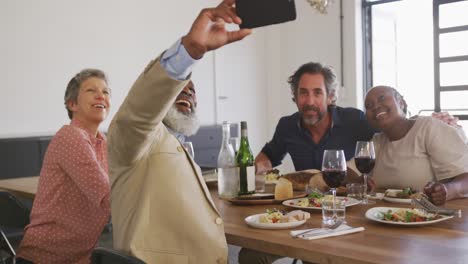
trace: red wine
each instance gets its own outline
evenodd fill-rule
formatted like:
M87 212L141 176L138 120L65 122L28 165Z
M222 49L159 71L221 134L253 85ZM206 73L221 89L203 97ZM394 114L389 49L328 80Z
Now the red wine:
M322 172L323 174L323 178L327 185L332 188L338 188L343 182L346 175L346 171L328 170Z
M356 157L355 159L355 163L358 170L362 173L369 173L373 170L375 163L375 159L368 157Z

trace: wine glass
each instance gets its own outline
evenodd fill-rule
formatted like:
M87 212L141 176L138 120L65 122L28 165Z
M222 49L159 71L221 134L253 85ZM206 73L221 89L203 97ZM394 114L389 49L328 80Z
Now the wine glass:
M346 175L347 169L345 155L343 150L325 150L323 155L322 170L323 178L325 182L331 189L333 197L333 204L335 204L336 198L336 189L343 184Z
M362 174L364 182L364 188L363 199L361 203L365 205L368 204L374 204L374 201L369 201L367 195L367 183L368 175L374 167L375 163L375 153L374 146L372 141L358 141L356 145L355 154L355 163L357 168Z
M188 141L187 141L183 143L182 144L185 149L190 155L192 158L193 160L194 158L194 150L192 142Z

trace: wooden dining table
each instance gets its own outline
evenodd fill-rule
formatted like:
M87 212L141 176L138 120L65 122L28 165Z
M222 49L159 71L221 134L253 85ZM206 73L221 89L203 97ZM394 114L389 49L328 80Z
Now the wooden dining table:
M307 240L290 237L290 229L274 230L257 229L248 226L244 219L251 215L263 213L268 209L278 208L288 211L294 209L278 204L256 205L235 205L228 201L219 199L215 188L210 188L211 195L223 219L224 223L226 238L229 244L278 255L285 256L315 263L339 264L370 263L426 263L463 264L468 263L468 199L460 199L447 202L444 207L462 209L462 218L455 217L442 222L420 226L405 226L385 224L366 219L365 212L372 207L409 207L411 205L391 203L378 200L374 205L357 205L346 208L346 218L347 224L353 227L365 227L364 231L351 234L314 240ZM11 191L24 197L34 198L37 188L39 176L22 178L6 179L0 180L0 189ZM322 214L320 210L309 210L311 217L304 225L292 229L294 230L321 227Z
M39 176L34 176L30 177L12 178L5 179L1 179L0 182L0 190L4 190L12 192L21 197L33 199L37 191L38 184L39 180Z
M229 244L278 255L291 257L315 263L409 263L461 263L468 263L468 215L464 215L433 224L420 226L406 226L385 224L366 219L365 212L372 207L411 207L406 204L398 204L381 201L371 205L357 205L346 208L346 218L347 224L353 227L365 227L364 231L351 234L314 240L307 240L290 237L290 229L278 230L268 230L249 227L244 220L247 216L266 212L266 209L276 209L293 210L280 204L260 205L235 205L227 201L219 199L215 190L211 190L211 194L224 221L226 238ZM321 210L309 210L311 217L304 225L294 228L296 230L320 227L322 218ZM460 199L447 202L445 207L461 209L463 213L468 214L468 199Z

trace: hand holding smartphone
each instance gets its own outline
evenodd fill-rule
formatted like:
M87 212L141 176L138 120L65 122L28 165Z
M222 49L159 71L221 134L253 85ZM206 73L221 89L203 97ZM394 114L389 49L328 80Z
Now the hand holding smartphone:
M296 20L296 13L295 4L294 0L236 0L236 12L238 16L242 19L242 23L239 28L254 28L259 27L291 21Z

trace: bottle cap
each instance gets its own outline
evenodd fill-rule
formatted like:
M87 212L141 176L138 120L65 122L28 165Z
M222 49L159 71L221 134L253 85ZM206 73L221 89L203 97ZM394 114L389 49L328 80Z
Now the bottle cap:
M247 122L245 121L241 121L241 129L247 129Z

